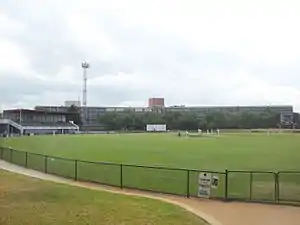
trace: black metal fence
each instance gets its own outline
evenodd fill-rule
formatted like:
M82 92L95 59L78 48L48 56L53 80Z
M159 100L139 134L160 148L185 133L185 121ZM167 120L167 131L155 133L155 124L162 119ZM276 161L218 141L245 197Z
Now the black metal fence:
M285 204L300 205L300 171L285 171L275 172L253 171L240 171L226 170L223 172L172 168L122 164L102 162L91 162L57 157L21 151L8 148L0 147L0 157L1 159L14 164L46 173L52 174L78 181L86 181L118 187L178 195L189 197L194 196L198 196L198 181L199 173L204 172L210 173L219 178L219 184L217 188L211 189L210 198L228 200L236 200L258 202L263 202Z

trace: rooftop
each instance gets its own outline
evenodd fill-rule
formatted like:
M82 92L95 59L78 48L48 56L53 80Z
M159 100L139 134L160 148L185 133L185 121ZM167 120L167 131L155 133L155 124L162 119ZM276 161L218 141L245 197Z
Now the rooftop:
M70 114L72 113L60 112L51 112L43 110L36 110L28 109L24 109L20 108L22 109L8 109L3 111L3 113L33 113L42 114L46 114L61 115Z

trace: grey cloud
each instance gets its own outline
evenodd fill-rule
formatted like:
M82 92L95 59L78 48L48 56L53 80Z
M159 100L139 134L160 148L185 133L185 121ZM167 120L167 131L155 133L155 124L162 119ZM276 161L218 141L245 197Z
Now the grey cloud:
M12 80L10 76L2 78L1 79L0 87L2 94L0 95L2 99L1 100L10 98L11 96L16 95L23 95L21 94L28 95L38 95L46 91L53 92L62 91L67 92L71 92L75 89L73 88L78 88L78 86L73 84L68 84L49 82L45 82L41 80L33 79L28 79L20 77L17 79L13 79Z
M106 106L117 105L130 99L132 101L146 100L142 97L146 97L142 92L142 95L138 95L136 90L134 90L128 87L127 89L123 88L122 89L113 87L101 86L99 87L93 87L89 88L88 93L88 99L89 105L100 106Z
M16 74L9 74L8 79L1 78L0 87L4 93L0 97L0 101L10 103L18 101L24 96L38 96L47 93L74 93L75 97L82 89L82 72L80 66L82 60L88 60L91 64L88 74L89 78L102 77L106 79L104 75L116 75L120 72L131 74L135 73L150 79L166 82L157 87L146 83L142 88L137 85L128 86L120 86L112 84L108 86L103 84L89 85L89 103L95 105L110 105L128 101L143 101L149 97L158 95L164 97L169 104L192 104L196 105L229 104L236 104L234 96L230 95L232 86L227 75L235 73L241 69L253 74L261 79L264 79L271 83L286 84L300 89L299 73L300 68L293 65L279 68L258 63L249 63L230 51L226 52L205 51L195 50L193 45L168 33L160 33L147 27L128 27L113 15L109 15L105 12L91 12L91 17L104 23L105 31L111 35L116 43L120 48L120 55L114 59L106 61L100 59L91 51L84 51L65 37L65 23L63 11L68 4L62 4L62 8L56 11L55 7L39 8L44 3L37 1L22 2L13 0L1 2L0 6L13 18L25 24L27 29L24 34L11 38L28 52L35 73L49 78L47 82L39 80L12 79ZM70 66L75 70L71 78L77 81L77 85L66 82L51 81L51 77L61 72L65 66ZM215 70L218 74L214 83L209 77L208 70ZM28 102L29 106L35 102ZM299 81L297 86L295 81ZM197 90L197 81L199 85Z
M211 68L221 67L225 70L233 70L241 61L237 55L224 52L196 52L191 45L178 38L168 34L162 34L158 35L154 31L138 28L129 28L125 27L113 20L111 20L108 30L114 37L118 37L118 41L122 47L121 63L128 65L134 70L141 70L154 73L161 73L162 71L166 71L176 74L174 75L189 73L197 73L201 74L202 71Z
M8 105L11 103L21 102L29 98L27 96L37 96L37 97L45 95L48 93L58 94L61 93L75 93L74 99L77 99L76 93L80 93L82 89L81 82L79 85L69 84L54 82L45 82L41 80L36 80L21 78L16 79L12 79L8 76L7 78L1 78L0 89L2 94L0 96L0 102L3 104ZM95 86L91 84L88 84L88 99L89 105L108 105L119 104L129 99L134 101L135 100L143 100L147 98L146 94L142 90L138 88L126 87L121 88L113 86L107 86L102 84ZM28 107L33 107L39 102L28 102ZM55 103L58 105L63 103L64 99L59 99L62 101ZM141 94L136 94L139 92Z
M202 54L198 54L194 53L191 46L169 35L156 35L154 31L152 32L145 29L125 27L113 18L105 17L107 31L117 38L117 42L122 46L121 54L118 60L107 62L102 62L96 58L81 51L71 43L63 38L65 24L61 22L60 17L50 16L52 14L45 12L46 15L37 20L24 10L18 11L15 4L10 11L13 16L28 24L28 33L23 36L16 39L22 46L30 51L32 63L35 70L39 73L49 75L57 73L65 65L70 65L75 68L78 67L81 60L86 59L90 61L92 68L89 72L89 76L93 77L105 74L116 74L119 72L131 73L137 71L141 71L154 74L163 73L173 73L176 77L178 74L183 76L188 72L192 72L201 74L202 70L212 67L234 67L238 61L225 54L207 52Z
M253 74L260 78L265 80L267 82L277 85L281 85L292 86L299 89L300 91L300 65L298 64L293 64L284 67L275 65L272 66L264 64L258 64L256 65L252 65L249 69ZM299 59L294 61L298 62L300 61L300 57Z

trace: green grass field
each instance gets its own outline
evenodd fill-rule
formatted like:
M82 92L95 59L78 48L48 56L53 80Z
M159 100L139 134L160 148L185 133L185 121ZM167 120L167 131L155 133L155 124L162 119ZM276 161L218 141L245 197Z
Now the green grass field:
M0 170L0 225L58 225L75 224L79 225L96 224L112 224L135 225L147 224L151 225L203 225L208 224L194 215L176 206L155 200L137 197L132 197L114 194L98 191L49 182L14 174Z
M5 146L10 146L15 149L65 158L97 162L108 162L137 165L160 166L174 168L182 168L217 171L222 172L213 174L219 176L220 180L219 188L212 191L212 197L225 197L225 170L282 171L300 171L300 134L294 134L245 134L224 134L220 136L185 138L170 133L168 134L133 134L58 136L42 136L15 138L2 140ZM118 186L122 183L123 187L129 187L185 195L188 190L191 195L197 195L197 171L190 171L188 175L186 170L173 170L137 167L122 165L122 181L120 174L120 165L112 165L96 164L85 162L78 162L78 178ZM275 173L247 173L229 172L228 177L228 197L245 199L273 201L275 197ZM280 198L287 200L300 200L300 173L291 173L287 174L281 173L278 178L280 183L279 190ZM47 158L47 172L74 178L74 161L69 161ZM28 166L43 171L45 166L44 157L30 154L28 158ZM13 152L13 159L15 163L23 165L25 154ZM4 156L9 160L9 154L6 150Z

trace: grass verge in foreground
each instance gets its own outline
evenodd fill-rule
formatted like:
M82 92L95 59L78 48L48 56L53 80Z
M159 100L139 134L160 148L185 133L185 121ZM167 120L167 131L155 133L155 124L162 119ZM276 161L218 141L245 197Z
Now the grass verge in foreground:
M97 191L87 189L49 182L23 176L0 170L0 225L37 225L41 224L46 225L54 224L57 225L74 224L79 225L96 224L141 225L145 224L150 225L164 225L168 224L177 225L206 225L206 223L196 216L176 206L155 200L138 197L132 197Z

